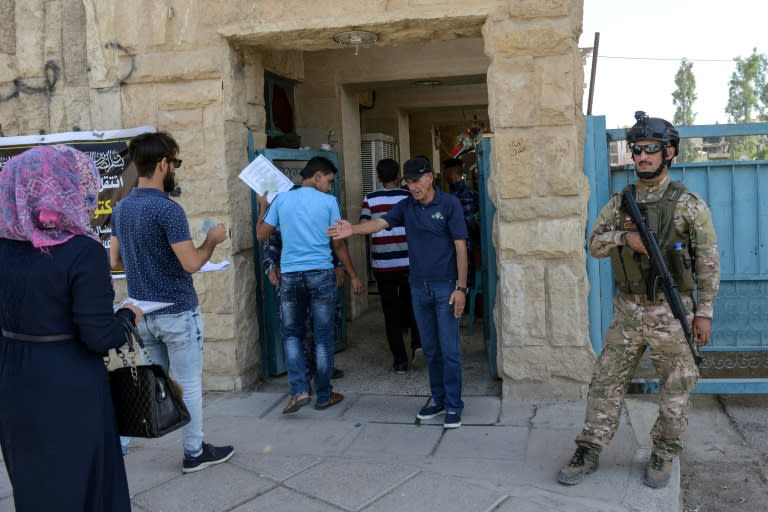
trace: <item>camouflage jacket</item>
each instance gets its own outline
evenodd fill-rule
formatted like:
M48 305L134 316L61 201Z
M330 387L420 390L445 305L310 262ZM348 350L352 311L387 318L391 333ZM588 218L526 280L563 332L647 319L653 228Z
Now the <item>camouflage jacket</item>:
M714 304L720 280L720 262L716 236L710 209L701 197L695 193L687 190L679 198L673 219L673 223L677 232L688 234L691 253L694 259L694 274L697 292L696 316L712 318ZM590 254L597 258L608 257L613 248L624 245L622 237L625 232L622 228L623 217L621 212L622 194L614 194L599 214L589 239ZM670 179L667 175L660 183L651 186L639 180L636 185L636 198L638 203L656 202L661 199L670 183Z

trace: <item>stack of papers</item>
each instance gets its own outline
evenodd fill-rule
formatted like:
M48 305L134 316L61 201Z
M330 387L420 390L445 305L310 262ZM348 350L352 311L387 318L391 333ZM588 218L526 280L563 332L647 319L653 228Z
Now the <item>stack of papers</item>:
M170 303L147 301L143 301L137 300L129 297L114 306L113 309L115 312L126 304L130 304L136 307L141 310L144 314L162 309L174 304Z
M291 190L294 184L286 175L271 162L262 155L259 155L240 173L239 178L258 194L262 195L267 192L267 199L270 204L278 193Z

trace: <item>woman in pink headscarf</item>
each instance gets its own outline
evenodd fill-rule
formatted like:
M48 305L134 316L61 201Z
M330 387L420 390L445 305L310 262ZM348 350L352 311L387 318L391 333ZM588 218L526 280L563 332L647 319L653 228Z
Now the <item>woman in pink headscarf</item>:
M113 293L106 252L90 225L100 187L98 171L85 154L65 146L32 148L8 161L0 173L0 397L0 446L13 488L16 511L131 511L128 490L106 370L102 358L108 349L121 345L125 339L120 315L138 323L142 312L132 307L113 313Z

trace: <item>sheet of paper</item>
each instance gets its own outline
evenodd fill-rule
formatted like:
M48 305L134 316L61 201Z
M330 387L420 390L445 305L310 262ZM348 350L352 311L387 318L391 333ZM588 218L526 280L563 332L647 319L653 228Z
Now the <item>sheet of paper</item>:
M198 272L211 272L223 270L230 266L230 262L228 260L224 260L218 263L214 263L210 261L206 262L200 269Z
M260 195L268 191L267 200L271 203L278 193L290 190L295 185L287 176L262 155L259 155L240 173L239 178L246 183L249 187Z
M224 260L218 263L214 263L209 261L202 266L198 272L211 272L224 270L230 267L230 263L228 260ZM112 279L125 279L127 275L123 272L112 272L111 275Z
M142 301L138 300L128 297L113 307L114 311L116 311L126 304L130 304L140 309L144 314L151 312L159 310L167 307L174 304L172 303L159 302L149 301Z

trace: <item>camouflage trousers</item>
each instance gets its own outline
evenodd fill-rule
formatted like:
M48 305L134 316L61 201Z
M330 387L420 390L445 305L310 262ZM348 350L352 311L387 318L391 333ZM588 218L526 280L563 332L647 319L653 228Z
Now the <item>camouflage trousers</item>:
M650 303L642 296L622 294L614 300L614 316L606 334L604 347L596 364L590 385L585 423L582 433L576 439L577 444L588 446L607 446L613 437L619 424L623 398L635 369L647 347L651 349L650 356L659 381L659 414L650 434L653 442L654 453L667 460L674 458L683 448L682 435L687 427L687 413L689 405L689 396L698 382L698 371L678 320L673 315L666 301ZM692 299L684 297L683 301L688 311L692 311Z

